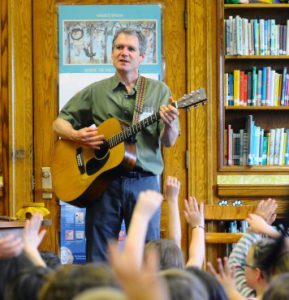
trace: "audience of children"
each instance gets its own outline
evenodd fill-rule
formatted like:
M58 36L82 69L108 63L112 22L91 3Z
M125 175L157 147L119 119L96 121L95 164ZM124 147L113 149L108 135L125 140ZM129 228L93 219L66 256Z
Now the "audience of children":
M181 225L179 207L180 182L177 178L169 176L166 181L164 196L157 192L148 190L140 193L132 217L124 247L120 248L117 241L111 241L108 248L109 264L61 265L58 257L52 253L39 253L38 248L46 232L40 229L43 216L36 214L26 223L22 238L10 235L0 239L0 299L31 300L70 300L116 299L125 300L155 300L200 299L204 300L251 299L277 300L288 299L289 275L289 246L287 238L280 234L272 225L276 217L277 204L274 199L263 200L258 203L256 211L248 216L247 220L250 226L234 248L229 258L218 258L216 268L209 261L208 268L211 274L204 269L205 242L204 203L198 203L196 198L185 199L183 216L190 228L190 243L188 257L185 264L181 247ZM166 199L168 211L168 239L162 239L145 243L146 232L151 218Z

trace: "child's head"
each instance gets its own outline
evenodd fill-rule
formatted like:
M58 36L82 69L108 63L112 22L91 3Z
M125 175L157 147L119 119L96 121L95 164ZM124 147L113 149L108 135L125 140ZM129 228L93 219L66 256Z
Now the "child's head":
M287 243L285 237L280 237L282 238L276 240L270 239L262 239L258 241L250 247L247 256L245 266L245 276L249 286L255 289L261 284L266 285L268 284L272 276L289 271L289 255Z
M184 268L184 262L183 255L181 249L177 246L175 242L171 240L159 239L161 240L155 240L148 242L145 246L145 260L146 258L146 251L151 248L152 248L156 249L159 255L160 259L160 270L164 270L170 268Z

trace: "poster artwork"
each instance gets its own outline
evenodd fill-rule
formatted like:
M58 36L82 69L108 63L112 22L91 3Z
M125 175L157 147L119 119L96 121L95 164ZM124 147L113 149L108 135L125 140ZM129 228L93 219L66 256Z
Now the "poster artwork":
M101 65L112 64L111 58L112 40L116 32L121 28L128 27L139 30L146 36L147 46L145 59L143 63L144 65L157 64L157 20L131 20L127 21L111 20L63 20L63 65Z

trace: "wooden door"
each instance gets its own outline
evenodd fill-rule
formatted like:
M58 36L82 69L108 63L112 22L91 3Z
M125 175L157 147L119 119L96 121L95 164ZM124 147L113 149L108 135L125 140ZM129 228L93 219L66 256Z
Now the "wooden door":
M78 5L87 4L119 4L121 1L106 0L102 1L80 1L68 1L46 0L44 1L32 1L33 37L33 88L34 110L34 163L35 185L35 201L44 201L47 207L51 212L51 216L53 224L46 238L44 248L56 251L59 249L59 206L53 194L53 199L43 200L42 177L42 167L49 167L54 144L57 138L52 131L52 122L56 118L58 109L58 53L57 4L66 4L70 5L74 3ZM170 87L175 98L182 96L186 91L186 62L184 17L185 13L185 0L163 0L158 2L163 5L163 51L166 70L165 80ZM180 112L181 126L181 135L176 145L171 149L164 149L165 165L164 177L170 175L177 176L183 184L180 199L186 198L187 186L187 177L185 167L186 139L186 112ZM186 236L186 226L185 221L182 222L183 238L183 248L186 248L187 243ZM143 4L143 1L126 0L124 4ZM166 206L164 205L164 215L162 227L166 228ZM146 3L155 3L155 1L146 1ZM164 228L163 233L165 237L165 229ZM183 211L181 206L180 211Z

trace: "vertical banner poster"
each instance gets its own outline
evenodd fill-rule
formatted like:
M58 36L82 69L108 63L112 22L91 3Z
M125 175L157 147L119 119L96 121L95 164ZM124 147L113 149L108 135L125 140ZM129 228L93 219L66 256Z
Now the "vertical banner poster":
M59 23L59 109L78 91L93 82L112 76L115 71L111 61L112 41L115 34L119 29L128 27L140 30L146 36L147 42L146 56L144 61L140 66L140 73L148 77L160 80L162 79L161 18L161 5L58 5Z
M147 42L147 46L145 60L140 66L140 73L147 77L159 80L162 80L162 68L161 5L58 5L59 59L59 111L70 98L80 90L92 83L106 78L112 76L115 72L111 59L112 47L112 41L116 32L120 29L128 27L139 30L145 35ZM85 210L61 202L61 257L62 263L85 263L85 226L84 222ZM119 238L120 245L122 245L125 239L125 228L123 223L120 231Z

